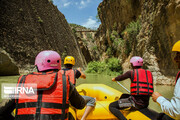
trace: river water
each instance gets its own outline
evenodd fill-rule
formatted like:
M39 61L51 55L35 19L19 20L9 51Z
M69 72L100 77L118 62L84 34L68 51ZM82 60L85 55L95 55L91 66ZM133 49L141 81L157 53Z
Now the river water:
M80 79L82 78L77 79L77 85L86 83L93 84L93 83L98 84L105 84L120 91L124 93L128 93L127 91L115 82L113 82L111 81L112 77L116 77L114 76L103 75L97 74L85 74L87 75L87 79ZM154 88L154 90L159 92L165 97L169 99L173 96L174 86L159 85L155 85ZM16 83L19 76L0 76L0 83ZM161 112L160 106L156 103L155 104L152 100L152 98L150 98L150 103L149 108L150 108L158 112ZM129 89L130 85L130 79L129 79L119 82L128 89ZM1 89L1 85L0 87ZM1 95L1 91L0 93ZM1 101L1 97L0 99Z

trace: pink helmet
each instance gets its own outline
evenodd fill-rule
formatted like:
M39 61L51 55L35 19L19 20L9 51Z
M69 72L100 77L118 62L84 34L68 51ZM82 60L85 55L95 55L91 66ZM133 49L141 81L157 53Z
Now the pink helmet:
M132 65L135 66L143 66L143 59L142 58L138 56L135 56L131 58L130 63L134 64Z
M57 52L50 50L44 50L46 51L41 51L36 57L35 61L35 65L37 66L39 71L43 71L51 69L61 69L61 60L60 56Z

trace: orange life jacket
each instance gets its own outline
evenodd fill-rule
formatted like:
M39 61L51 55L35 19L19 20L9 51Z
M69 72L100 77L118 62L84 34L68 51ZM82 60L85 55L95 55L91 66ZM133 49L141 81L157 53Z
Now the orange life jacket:
M19 96L19 99L16 99L16 114L15 119L18 120L67 120L67 115L69 108L69 93L70 85L68 79L68 77L62 73L63 71L56 72L50 71L52 72L35 72L31 74L25 75L27 76L22 76L19 78L17 86L21 86L22 85L26 86L27 84L25 83L36 83L37 85L37 94L32 97L36 99L31 99L32 96L27 96L29 95L19 93L18 95L20 96L24 96L27 98L22 100Z
M132 76L131 80L132 78L131 85L131 95L152 95L153 91L153 78L151 72L147 70L141 69L133 69L135 70L131 73L134 74L130 76Z
M76 80L75 76L76 74L76 70L72 69L68 69L67 71L65 68L64 72L66 73L64 74L69 76L69 79L74 86L76 84Z
M176 85L178 78L179 80L180 75L180 71L179 71L176 77L176 79L175 83Z

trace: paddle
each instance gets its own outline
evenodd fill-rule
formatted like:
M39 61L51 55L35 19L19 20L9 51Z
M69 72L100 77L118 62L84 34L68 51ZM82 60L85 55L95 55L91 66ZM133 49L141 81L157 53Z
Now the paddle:
M117 81L115 82L122 87L129 93L130 93L130 91L120 83Z

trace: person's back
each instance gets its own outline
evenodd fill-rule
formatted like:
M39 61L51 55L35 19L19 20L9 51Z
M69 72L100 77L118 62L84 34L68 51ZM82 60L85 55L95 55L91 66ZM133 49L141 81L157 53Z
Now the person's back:
M131 94L134 98L134 102L135 101L137 105L139 105L143 108L148 107L149 103L149 99L152 94L154 89L153 88L153 77L151 72L147 70L140 68L136 68L135 70L134 68L131 74L131 87L130 85L131 89Z
M65 68L61 69L64 70L65 74L69 76L70 80L72 83L72 84L76 85L76 79L80 78L78 77L85 79L86 77L86 75L82 72L80 68L76 69L73 69L74 64L75 66L75 61L74 57L70 56L66 56L68 57L65 57L64 62Z
M24 119L28 120L33 119L41 120L45 119L49 120L50 119L67 119L67 113L69 105L69 98L68 94L70 90L70 85L68 79L64 74L58 73L54 71L50 71L46 72L37 72L30 74L26 75L26 76L19 79L18 85L22 85L25 86L28 84L32 84L32 83L37 85L37 95L29 96L19 93L19 97L20 96L25 98L20 98L16 99L16 116L15 118L19 120Z
M78 109L82 109L85 105L85 101L84 100L78 93L72 84L68 81L68 76L64 74L64 71L60 70L61 68L60 60L61 62L60 56L57 52L53 51L41 51L37 56L35 62L38 72L34 72L30 74L21 76L18 81L17 87L18 86L19 87L23 86L24 87L29 86L29 84L35 84L36 86L35 90L37 91L37 94L27 95L22 93L18 93L18 98L16 98L15 102L16 102L16 112L15 119L20 120L34 120L32 119L41 120L52 120L63 119L61 120L68 119L67 114L69 107L69 102L71 102L71 105ZM7 110L11 107L15 107L15 106L9 105L13 103L12 102L8 104L7 105L6 109L2 112L6 114Z
M63 69L66 75L68 75L70 80L74 85L75 87L76 83L76 79L81 78L86 79L86 75L81 71L81 68L75 69L73 69L74 64L75 66L75 61L74 57L70 56L66 56L68 57L65 57L64 62L65 68ZM87 96L82 96L85 100L87 104L87 106L83 115L81 119L81 120L85 120L88 115L93 109L95 105L95 99L93 97Z
M131 91L130 95L125 98L121 98L117 101L114 102L109 105L109 110L118 118L123 120L127 120L119 110L122 109L126 108L131 107L131 109L140 109L148 107L149 103L149 99L151 95L153 92L153 80L152 73L149 71L141 68L143 65L143 60L141 57L137 56L131 58L130 62L132 66L133 70L130 70L125 73L122 75L115 77L117 78L112 78L112 81L121 81L129 78L131 81Z
M69 79L74 86L76 83L76 72L78 72L74 69L65 68L61 70L64 70L65 74L65 75L69 76Z

